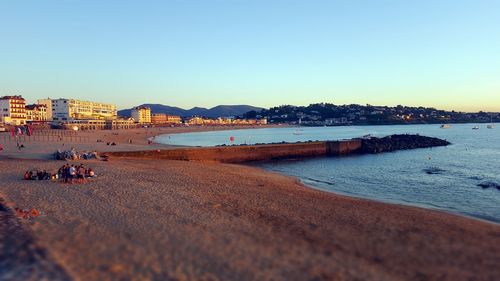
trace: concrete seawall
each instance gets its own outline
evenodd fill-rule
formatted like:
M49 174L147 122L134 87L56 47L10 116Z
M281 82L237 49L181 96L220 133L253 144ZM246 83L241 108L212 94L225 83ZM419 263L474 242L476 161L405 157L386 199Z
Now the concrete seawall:
M299 158L323 156L334 156L345 155L359 152L363 142L359 139L352 140L297 143L274 144L239 146L227 146L199 148L186 148L163 150L116 152L106 153L111 157L128 157L194 161L210 161L228 163L239 163L253 161L261 161L294 158Z

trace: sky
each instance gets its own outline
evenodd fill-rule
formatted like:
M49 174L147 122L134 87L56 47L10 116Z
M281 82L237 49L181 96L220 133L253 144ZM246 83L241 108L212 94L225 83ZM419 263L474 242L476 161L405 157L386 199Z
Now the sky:
M187 108L196 106L209 107L221 104L245 104L268 107L285 104L302 105L313 103L396 105L427 106L464 111L500 111L500 1L494 0L399 0L164 0L160 1L68 0L0 0L0 95L21 94L31 103L40 98L76 98L117 104L120 109L146 103L158 103Z

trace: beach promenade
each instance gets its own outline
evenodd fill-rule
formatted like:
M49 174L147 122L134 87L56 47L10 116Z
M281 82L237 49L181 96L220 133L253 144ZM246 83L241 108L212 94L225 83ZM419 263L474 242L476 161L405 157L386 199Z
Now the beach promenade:
M40 210L42 215L32 220L19 220L24 232L38 248L46 250L51 263L61 268L60 279L89 280L495 280L500 274L500 225L440 212L357 199L311 189L292 178L241 165L150 159L112 159L108 162L95 160L81 161L95 170L98 177L84 184L71 185L46 181L22 181L24 170L36 168L54 171L65 162L39 159L62 147L62 143L28 143L20 153L14 144L6 144L0 155L0 196L6 200L5 206ZM159 145L149 145L146 138L157 134L208 129L204 128L165 128L149 130L109 131L87 132L89 139L102 139L105 143L65 143L64 147L102 151L159 149ZM12 269L0 263L0 281ZM5 248L7 235L1 235L1 246ZM106 142L116 142L116 147L106 146Z

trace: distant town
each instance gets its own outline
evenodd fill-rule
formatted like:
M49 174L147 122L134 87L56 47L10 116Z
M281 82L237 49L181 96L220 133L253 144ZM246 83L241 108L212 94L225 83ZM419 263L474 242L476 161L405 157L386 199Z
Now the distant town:
M307 106L299 106L285 105L259 111L251 111L244 114L243 118L262 118L267 119L270 124L279 123L298 124L306 126L329 126L352 125L384 125L407 124L435 124L458 123L475 123L500 122L500 113L486 112L469 113L441 110L433 108L419 107L411 107L399 105L394 107L384 106L362 105L353 104L349 105L338 105L327 103L318 103Z
M267 119L263 118L241 118L237 116L222 116L215 118L208 118L201 116L182 117L178 115L165 114L160 112L154 114L148 106L138 106L133 108L130 112L130 116L118 116L116 105L97 102L63 98L53 99L39 99L35 104L27 104L25 99L19 95L13 95L0 97L0 126L5 129L5 126L23 126L28 125L41 126L62 129L78 130L127 129L140 127L157 126L236 125L263 125L267 124Z
M0 97L0 127L12 126L33 125L64 129L78 130L125 129L149 126L181 126L252 125L287 124L309 126L371 125L410 124L480 123L495 122L500 122L500 113L483 112L469 113L440 110L435 108L398 106L393 107L385 106L359 105L338 105L327 103L312 104L308 106L297 106L287 105L264 109L257 108L246 112L240 112L246 108L255 108L248 106L235 106L241 111L231 116L208 117L204 116L184 116L169 114L169 112L153 112L151 108L146 105L142 105L123 111L127 116L119 116L116 105L111 104L63 98L53 99L39 99L35 104L27 104L25 99L18 95Z

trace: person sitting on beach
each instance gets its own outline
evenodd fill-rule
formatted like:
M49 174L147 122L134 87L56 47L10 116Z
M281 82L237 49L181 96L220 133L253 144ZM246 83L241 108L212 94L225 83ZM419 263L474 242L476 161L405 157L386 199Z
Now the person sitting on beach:
M57 175L59 175L59 177L62 177L63 173L63 171L64 165L60 167L57 172Z
M95 177L95 174L92 168L89 168L88 171L88 177L92 178Z
M76 175L77 173L77 182L83 183L84 181L85 183L84 175L85 177L85 169L83 165L81 165L75 170L77 170Z
M31 180L31 176L30 171L26 171L24 175L24 180Z
M37 179L39 180L43 180L44 175L42 171L38 171L36 174Z
M43 180L49 180L51 176L51 174L50 174L45 170L43 170Z

